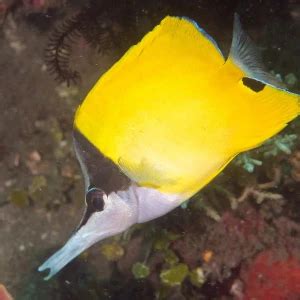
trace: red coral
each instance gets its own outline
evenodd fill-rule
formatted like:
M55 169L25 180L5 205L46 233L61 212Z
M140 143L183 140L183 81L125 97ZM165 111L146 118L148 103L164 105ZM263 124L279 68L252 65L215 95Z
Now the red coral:
M259 254L243 275L245 286L244 300L248 300L252 299L259 300L293 300L300 299L300 261L294 257L280 258L276 255L275 251L266 251Z
M4 285L0 284L0 300L13 300L12 296L10 295Z

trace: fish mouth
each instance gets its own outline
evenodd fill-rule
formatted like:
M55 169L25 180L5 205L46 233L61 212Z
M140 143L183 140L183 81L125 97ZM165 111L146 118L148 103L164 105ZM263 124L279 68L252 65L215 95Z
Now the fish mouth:
M84 239L82 235L78 235L78 233L75 233L63 247L55 253L41 265L38 269L39 272L43 272L49 270L48 275L43 280L48 280L56 274L71 261L85 250L90 247L93 243L87 238Z
M44 280L48 280L62 269L66 265L85 250L97 242L109 237L125 231L133 224L137 223L138 215L137 203L135 197L127 198L123 198L115 193L110 193L108 197L104 197L105 201L104 211L95 212L91 214L85 224L76 231L62 248L55 253L38 268L38 271L42 272L48 270L50 271Z

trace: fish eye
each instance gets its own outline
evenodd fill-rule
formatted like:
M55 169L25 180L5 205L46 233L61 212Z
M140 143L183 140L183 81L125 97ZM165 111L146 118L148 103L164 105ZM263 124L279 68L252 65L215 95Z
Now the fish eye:
M255 92L259 92L263 90L266 85L262 82L256 80L252 78L247 77L243 77L242 80L243 84L249 88L253 91Z
M103 199L104 193L101 189L95 188L93 188L89 190L86 195L86 203L89 208L93 209L93 211L102 211L104 208L104 201Z

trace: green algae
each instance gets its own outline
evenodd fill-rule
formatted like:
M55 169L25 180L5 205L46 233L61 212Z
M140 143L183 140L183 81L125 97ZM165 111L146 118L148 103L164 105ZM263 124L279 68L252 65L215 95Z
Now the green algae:
M143 263L139 262L137 262L133 264L132 268L132 272L136 280L137 279L142 279L148 277L148 276L150 273L149 267Z
M101 252L105 257L107 260L112 261L118 261L124 254L124 250L122 246L117 243L113 242L113 243L101 245Z
M189 271L187 265L182 263L180 263L168 269L163 270L160 274L160 278L163 283L170 286L176 286L181 285L181 284L187 276Z

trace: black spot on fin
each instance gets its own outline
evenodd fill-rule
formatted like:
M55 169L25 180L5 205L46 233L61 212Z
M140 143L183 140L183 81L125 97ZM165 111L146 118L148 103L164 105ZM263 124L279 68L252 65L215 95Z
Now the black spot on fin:
M234 14L234 23L232 43L230 51L230 56L237 66L243 70L247 75L248 78L254 79L281 89L286 89L283 83L279 81L276 77L271 74L265 69L260 52L254 44L249 36L243 31L238 14Z
M266 84L260 81L258 81L252 78L244 77L242 79L243 84L249 88L253 91L255 92L259 92L263 90L265 88Z

